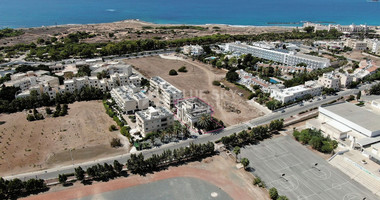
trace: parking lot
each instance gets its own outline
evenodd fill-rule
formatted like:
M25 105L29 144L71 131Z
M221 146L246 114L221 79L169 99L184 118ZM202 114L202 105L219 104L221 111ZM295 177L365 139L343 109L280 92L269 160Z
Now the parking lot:
M351 179L346 175L331 165L326 161L294 140L289 136L284 136L262 142L260 144L247 147L241 150L241 157L247 157L250 161L250 165L253 169L253 173L264 181L268 188L276 187L280 195L285 195L290 199L294 199L323 200L327 199L332 200L359 200L380 199L380 197L376 196L363 186Z

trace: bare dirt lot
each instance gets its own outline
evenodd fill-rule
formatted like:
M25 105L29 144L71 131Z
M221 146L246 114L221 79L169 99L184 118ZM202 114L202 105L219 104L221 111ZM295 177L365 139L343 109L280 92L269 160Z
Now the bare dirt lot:
M21 112L10 114L0 114L0 120L3 124L0 125L0 148L2 152L0 154L0 176L23 172L39 170L58 165L71 164L88 160L92 160L105 155L115 154L122 151L126 151L128 145L124 148L114 149L110 147L110 142L113 137L121 137L117 131L113 132L109 132L108 127L115 123L106 113L101 101L89 101L87 102L78 102L69 105L68 115L61 117L53 118L49 117L39 121L29 122L26 119L26 112Z
M266 190L253 185L252 183L254 176L250 173L243 170L245 169L237 169L236 166L235 159L230 157L222 152L219 156L215 156L205 159L201 162L193 162L183 166L175 167L171 167L167 170L162 171L144 176L133 175L126 178L121 178L104 183L95 183L91 185L84 186L80 183L76 182L74 186L68 189L61 186L61 185L52 187L50 191L44 194L29 197L25 199L33 200L35 199L42 200L55 199L59 200L64 199L75 199L93 195L122 189L134 186L136 186L174 177L190 177L200 179L215 185L224 191L233 199L246 200L257 199L264 200L269 199L268 193Z
M218 86L211 85L214 80L220 80L225 77L226 71L214 68L212 66L188 59L182 60L174 60L164 59L156 56L154 57L131 59L126 60L125 62L132 65L144 75L150 78L154 76L160 76L176 87L184 92L184 96L187 97L197 96L211 105L214 109L214 117L215 117L221 120L227 125L238 124L257 117L263 115L263 113L257 109L249 105L246 101L246 97L239 96L237 91L232 89L228 91ZM170 76L168 73L170 69L178 70L181 66L186 66L188 72L184 73L178 72L178 76Z
M96 37L84 40L91 43L97 42L120 41L126 39L143 39L150 38L167 40L174 39L208 35L220 33L221 34L230 34L234 35L239 34L258 34L268 32L282 32L291 31L294 27L280 27L270 26L266 27L244 26L240 27L236 26L222 25L201 25L204 29L200 30L194 29L156 29L157 27L168 26L179 26L181 25L160 24L156 24L135 20L125 20L120 22L96 24L72 25L66 25L21 29L26 32L22 36L0 39L0 44L5 46L23 43L28 44L32 42L36 42L38 38L48 39L52 37L61 37L71 33L74 33L78 31L84 31L96 34Z

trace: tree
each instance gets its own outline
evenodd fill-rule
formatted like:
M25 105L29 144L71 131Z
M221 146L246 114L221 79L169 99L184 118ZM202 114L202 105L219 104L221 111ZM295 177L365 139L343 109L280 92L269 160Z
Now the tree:
M306 31L308 33L312 33L314 31L314 27L312 26L307 26L309 27L304 27L304 31Z
M14 179L8 182L7 187L8 191L8 195L11 196L17 196L21 193L23 188L24 188L24 184L23 183L20 179L16 178L17 179Z
M320 151L323 143L322 142L322 138L317 136L313 136L309 142L309 146L310 144L312 148L317 150Z
M279 119L281 120L275 120L271 121L268 128L270 132L271 130L271 132L274 131L280 131L283 127L283 119Z
M236 162L238 158L238 154L240 154L240 147L236 146L235 148L234 146L233 152L236 156Z
M59 182L60 183L64 185L65 184L67 180L67 176L64 174L59 174L58 178Z
M179 71L177 72L181 72L186 73L187 71L186 67L184 66L183 66L177 70Z
M113 167L118 174L120 174L123 168L123 165L121 164L116 160L114 160Z
M373 95L380 95L380 83L376 83L378 84L373 85L370 90L370 94Z
M357 94L356 98L358 101L361 97L361 92L360 90Z
M173 69L172 68L169 72L169 75L173 76L178 75L177 71Z
M115 148L123 146L122 145L122 144L119 138L112 138L112 139L110 143L111 147Z
M226 79L230 82L235 82L239 80L239 75L234 71L229 70L231 71L227 72L226 77Z
M276 200L278 197L278 193L277 189L273 187L274 188L270 188L269 191L270 198L273 200Z
M81 181L84 180L85 175L85 172L80 166L76 168L75 169L75 175L78 181L79 180Z
M283 196L280 196L276 199L279 200L289 200L286 196L282 195Z
M250 162L247 158L242 158L241 160L241 164L245 167L243 168L246 169Z
M210 115L206 114L202 114L198 122L198 126L203 129L207 129L211 124L211 119Z

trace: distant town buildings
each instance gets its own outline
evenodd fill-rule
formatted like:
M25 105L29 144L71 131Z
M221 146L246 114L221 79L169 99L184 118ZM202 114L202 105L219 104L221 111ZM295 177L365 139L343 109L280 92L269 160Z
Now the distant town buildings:
M366 25L357 25L351 24L353 25L348 25L330 24L326 25L315 23L310 22L306 22L303 24L303 28L308 27L314 27L314 31L320 31L324 30L329 31L333 29L335 29L340 32L342 32L346 34L349 34L363 32L367 32L369 31L369 27Z
M190 98L179 100L177 104L176 103L177 115L178 119L189 126L194 128L198 126L198 122L200 118L204 115L211 115L213 112L212 108L206 103L200 99L196 97L191 97L193 98Z
M97 76L91 76L75 77L68 79L64 80L63 86L59 84L59 78L51 76L43 75L49 73L48 71L44 71L40 70L35 72L31 71L26 73L20 73L11 75L12 80L4 83L4 85L8 86L21 87L22 92L16 95L16 98L29 96L31 91L36 90L39 94L44 93L49 94L50 98L55 98L56 94L61 93L67 92L72 93L80 90L84 87L91 87L99 89L104 92L120 86L132 84L139 87L141 83L140 77L132 73L132 69L130 65L112 64L108 64L105 71L109 74L110 78L97 79ZM61 66L54 66L53 70L54 70L58 73L62 73L63 70L68 69Z
M323 88L324 87L316 83L315 81L308 81L303 85L301 85L283 89L275 88L270 91L270 97L271 97L283 103L286 103L294 101L300 98L302 98L306 95L316 96L321 95L321 93Z
M151 90L156 94L162 103L164 105L168 108L170 109L174 107L175 102L183 98L183 94L181 90L178 89L169 83L165 80L158 76L150 78L150 82Z
M139 111L135 113L137 126L137 129L144 137L147 133L160 130L167 128L174 123L174 115L168 108L164 107L159 107L155 108L150 106L147 110Z
M295 66L302 63L306 64L309 67L313 69L325 68L330 66L330 62L329 59L299 53L292 51L288 51L284 49L279 49L273 48L273 46L261 43L254 43L250 45L238 42L230 43L226 44L226 51L228 51L243 54L251 54L253 56L280 63L291 66Z

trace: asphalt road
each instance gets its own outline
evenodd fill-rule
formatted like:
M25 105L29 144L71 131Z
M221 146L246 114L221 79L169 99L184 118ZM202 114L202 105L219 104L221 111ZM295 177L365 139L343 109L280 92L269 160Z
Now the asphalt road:
M339 97L357 93L359 89L351 89L351 90L342 91L338 93L338 95L331 96L327 96L326 99L320 98L322 100L317 100L317 98L312 102L305 102L303 106L297 105L285 109L284 108L285 112L276 112L259 117L246 122L228 127L222 130L217 133L207 135L203 135L195 139L189 139L175 143L166 144L160 147L147 150L141 151L145 157L149 157L153 154L161 154L164 150L169 149L173 150L174 149L187 146L191 143L205 143L209 141L213 142L221 138L247 129L247 128L269 123L273 120L278 119L284 119L289 117L294 116L303 111L311 109L330 102L339 98ZM121 163L126 163L130 157L130 153L120 155L91 161L83 163L65 166L44 170L27 173L20 174L9 176L3 178L8 179L18 178L22 180L27 180L33 178L50 179L58 177L58 174L69 173L73 173L75 167L81 166L85 170L89 167L95 165L99 163L101 164L105 163L112 164L114 160L118 160ZM361 89L365 89L363 85L360 89Z

